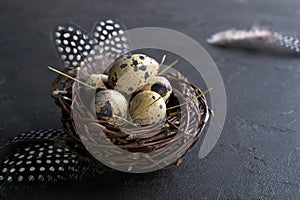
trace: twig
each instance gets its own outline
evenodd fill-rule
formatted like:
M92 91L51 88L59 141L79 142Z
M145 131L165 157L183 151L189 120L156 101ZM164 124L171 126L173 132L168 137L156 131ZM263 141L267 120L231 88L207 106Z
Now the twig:
M176 64L178 63L178 60L176 60L173 62L168 66L160 72L159 73L158 75L160 75L167 71L168 70Z
M66 74L60 71L49 66L48 68L53 71L66 77L78 82L79 83L84 85L92 89L96 89L96 88L85 83L75 78L73 78L73 77Z

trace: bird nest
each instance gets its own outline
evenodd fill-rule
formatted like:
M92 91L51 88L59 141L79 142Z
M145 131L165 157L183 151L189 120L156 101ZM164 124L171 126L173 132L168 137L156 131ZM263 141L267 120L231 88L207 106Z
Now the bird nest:
M61 121L66 132L84 144L94 157L108 157L107 162L109 166L118 168L123 166L126 171L131 171L134 166L138 165L150 170L150 168L158 165L164 168L180 164L183 157L199 139L203 130L209 119L210 113L205 96L200 94L202 91L196 86L190 82L178 72L165 75L173 87L173 91L166 105L167 109L167 116L165 122L144 126L133 126L132 124L120 126L113 121L95 118L95 114L81 102L80 95L74 94L74 81L70 78L59 76L55 83L58 88L52 94L56 104L62 109ZM130 153L138 153L141 159L132 161L123 155L124 151ZM75 102L81 109L74 109ZM180 106L181 102L189 102ZM77 123L78 121L83 123ZM193 100L187 101L189 99Z

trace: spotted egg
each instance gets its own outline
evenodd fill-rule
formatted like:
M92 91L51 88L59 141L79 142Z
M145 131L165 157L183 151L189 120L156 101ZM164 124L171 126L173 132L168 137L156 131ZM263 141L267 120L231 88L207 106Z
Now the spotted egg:
M162 97L157 93L153 91L142 91L134 96L131 100L129 105L129 109L130 115L134 123L136 123L142 125L147 125L160 122L164 120L166 116L166 105Z
M165 102L167 101L169 97L172 92L172 87L170 83L167 78L160 76L152 76L151 78L150 76L148 83L137 90L140 91L144 91L148 90L153 91L159 94L163 98Z
M113 120L117 117L126 118L127 116L128 103L124 96L119 92L114 90L106 89L108 90L102 90L97 92L95 98L95 110L98 118L100 118L108 120Z
M96 88L97 89L107 89L106 85L105 84L108 80L108 76L103 74L91 74L88 78L86 82L86 84L87 84Z
M140 87L148 83L149 77L157 75L159 68L159 63L154 59L145 55L141 54L134 54L129 56L120 58L113 63L110 68L108 78L108 83L110 87L125 94L130 94Z

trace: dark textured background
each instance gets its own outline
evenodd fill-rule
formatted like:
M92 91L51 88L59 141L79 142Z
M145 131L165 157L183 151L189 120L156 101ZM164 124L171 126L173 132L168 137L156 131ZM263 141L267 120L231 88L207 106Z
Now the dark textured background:
M86 182L54 185L45 188L11 194L11 198L30 199L231 199L300 199L300 140L299 133L300 107L299 103L300 67L299 57L291 52L268 48L218 48L207 45L204 40L211 34L232 27L247 28L254 24L265 26L277 31L300 37L299 27L300 9L300 0L274 0L270 1L254 0L238 0L182 1L178 0L163 1L159 0L147 1L134 0L130 1L115 0L111 1L88 0L84 1L74 0L28 1L2 0L0 6L0 136L2 141L26 130L54 128L61 126L58 118L59 112L49 95L51 88L50 84L56 75L47 69L47 65L61 66L50 41L49 32L56 24L73 21L89 31L94 22L103 18L116 18L124 22L128 28L147 26L158 26L174 29L189 35L203 45L213 58L221 71L227 91L228 111L226 123L220 139L211 153L203 160L198 159L199 144L188 154L181 166L167 171L160 171L148 174L135 174L115 173Z

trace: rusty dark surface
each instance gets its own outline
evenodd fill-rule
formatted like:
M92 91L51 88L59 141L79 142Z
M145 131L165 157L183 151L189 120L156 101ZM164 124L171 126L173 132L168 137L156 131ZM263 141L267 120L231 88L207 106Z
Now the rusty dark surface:
M299 25L300 5L299 0L276 0L270 1L252 0L168 1L155 0L151 1L127 1L115 0L111 1L87 0L19 1L13 0L0 2L0 112L0 136L1 142L24 131L60 127L59 116L60 112L49 95L52 89L51 84L56 75L48 70L47 65L61 67L50 39L50 30L58 24L73 21L89 31L97 19L110 18L117 18L129 28L148 26L156 26L174 29L190 36L202 44L215 61L223 77L227 94L228 109L226 122L222 135L212 152L204 159L198 159L199 143L187 155L180 166L167 170L144 174L129 174L116 172L87 181L75 183L64 183L47 186L41 189L25 190L10 194L10 199L300 199L300 127L299 123L300 117L300 55L284 50L267 46L257 47L217 48L206 44L205 40L213 33L234 27L239 28L250 28L254 23L288 35L300 37Z

